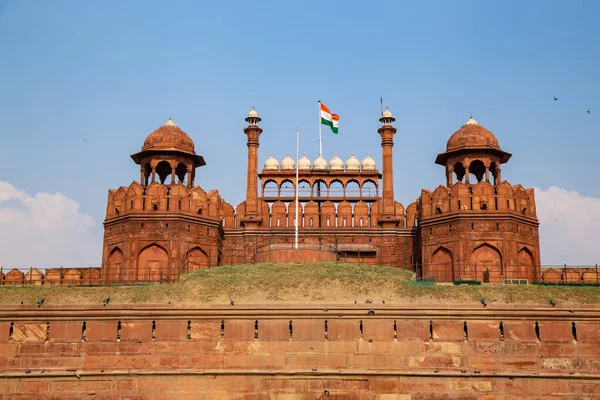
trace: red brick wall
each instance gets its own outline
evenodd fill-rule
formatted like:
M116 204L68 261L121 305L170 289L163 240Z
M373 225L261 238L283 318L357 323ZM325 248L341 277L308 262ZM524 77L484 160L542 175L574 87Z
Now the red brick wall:
M100 399L121 396L132 399L261 398L286 398L292 394L306 396L301 398L326 398L326 390L334 398L377 399L492 399L589 398L600 391L600 308L563 309L559 308L466 308L374 306L375 314L369 313L369 306L314 308L286 305L274 307L212 307L208 309L149 307L76 309L0 308L0 398L81 398L86 396ZM86 328L84 341L81 334L84 320ZM50 327L46 341L47 321Z

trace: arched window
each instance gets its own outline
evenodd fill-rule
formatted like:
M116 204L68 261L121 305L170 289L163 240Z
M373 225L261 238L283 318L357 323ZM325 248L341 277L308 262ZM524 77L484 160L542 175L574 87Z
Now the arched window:
M357 181L352 180L346 183L346 196L349 197L359 197L360 195L360 186Z
M470 183L481 182L484 178L486 169L484 163L480 160L475 160L470 163L469 168L469 181Z
M178 182L178 183L187 184L186 180L187 172L187 167L184 163L179 163L177 166L175 171ZM188 179L189 181L189 176Z
M374 181L368 180L363 183L362 188L362 196L365 197L377 197L378 195L377 187Z
M142 184L145 186L149 185L150 181L150 177L152 172L152 170L151 166L149 162L145 163L143 168L144 176L144 181Z
M280 188L280 196L283 197L295 197L295 187L293 182L288 180L286 180L281 183Z
M327 197L328 192L328 188L324 180L317 180L313 185L313 197Z
M166 161L163 161L159 162L156 168L156 174L158 175L160 183L163 184L169 184L171 181L172 170L170 164Z
M453 165L454 171L457 181L463 181L465 174L465 169L462 163L460 162L458 162Z
M342 182L338 180L335 180L330 183L329 190L329 196L332 197L343 197L344 195L344 188Z
M311 195L311 186L309 182L305 180L300 180L298 184L298 196L301 197L310 197Z
M263 186L263 197L277 197L278 195L278 186L276 182L272 180L268 180L270 181L265 182Z

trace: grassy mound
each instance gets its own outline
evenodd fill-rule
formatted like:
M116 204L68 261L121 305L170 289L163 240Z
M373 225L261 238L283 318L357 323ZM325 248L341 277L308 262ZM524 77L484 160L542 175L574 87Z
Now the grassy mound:
M194 272L185 277L180 284L162 285L85 287L49 286L0 287L0 304L34 304L43 296L47 305L82 304L102 304L103 299L110 295L112 304L187 304L191 305L228 303L231 298L238 304L252 304L274 302L319 302L364 303L368 298L375 303L464 303L479 303L484 296L489 304L548 304L548 299L552 298L559 304L587 304L600 303L600 289L595 287L553 287L535 285L499 286L409 285L412 272L396 268L328 262L301 264L279 264L267 263L218 267Z

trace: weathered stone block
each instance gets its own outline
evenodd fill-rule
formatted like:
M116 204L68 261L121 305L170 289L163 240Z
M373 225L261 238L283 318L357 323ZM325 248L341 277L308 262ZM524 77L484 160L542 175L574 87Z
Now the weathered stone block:
M86 341L90 342L103 341L111 341L116 342L117 338L118 325L118 321L114 320L115 321L92 321L86 322ZM122 324L121 329L120 334L122 331Z

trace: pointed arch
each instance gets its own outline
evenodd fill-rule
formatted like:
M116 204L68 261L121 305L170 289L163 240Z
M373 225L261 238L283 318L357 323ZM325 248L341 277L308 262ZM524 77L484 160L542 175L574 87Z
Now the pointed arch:
M432 254L430 263L423 273L426 276L435 276L437 281L442 282L449 282L454 281L453 256L451 250L444 246L439 246Z
M106 281L110 283L116 283L121 281L121 277L123 265L124 258L123 251L116 245L110 252L108 256L106 268L103 272Z
M344 186L341 180L337 179L332 180L329 185L329 190L328 192L330 197L344 197Z
M523 279L528 279L529 283L535 281L536 277L535 259L533 254L527 247L522 247L519 251L517 255L518 269L516 278Z
M499 249L488 243L483 243L474 249L471 254L470 271L465 271L470 278L484 282L495 283L501 283L503 271L502 268L502 255Z
M206 251L199 246L196 246L189 250L186 256L186 272L190 272L196 270L209 268L209 257Z
M155 243L152 243L141 250L138 256L137 273L137 282L155 282L161 280L161 274L165 272L168 268L168 258L169 258L167 250L163 247Z

